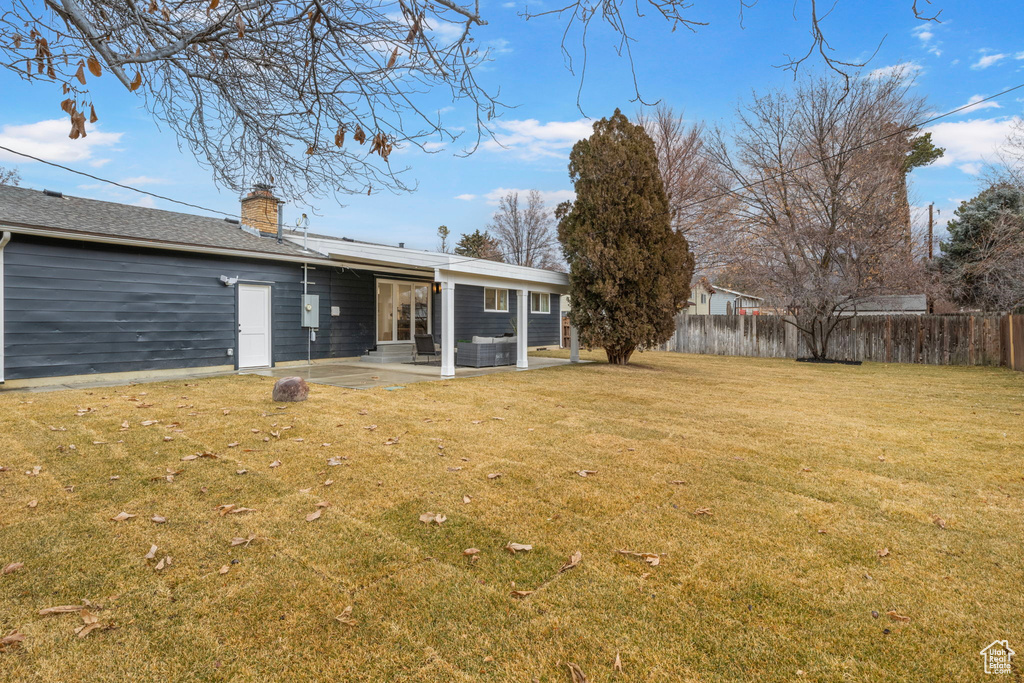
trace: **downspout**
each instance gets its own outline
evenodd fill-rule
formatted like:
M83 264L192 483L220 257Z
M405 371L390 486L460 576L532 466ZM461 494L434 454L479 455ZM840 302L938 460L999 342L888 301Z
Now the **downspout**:
M305 306L306 298L308 291L308 263L303 263L303 306ZM311 345L313 333L313 329L309 328L307 331L307 364L311 366Z
M0 385L5 381L5 359L4 346L5 342L4 313L5 296L4 283L4 249L12 237L10 231L4 231L0 237Z

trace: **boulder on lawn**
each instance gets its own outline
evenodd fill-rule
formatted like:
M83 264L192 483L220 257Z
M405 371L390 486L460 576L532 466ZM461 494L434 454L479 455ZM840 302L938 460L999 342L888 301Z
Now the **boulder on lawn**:
M286 377L278 380L274 385L272 397L273 401L278 402L295 402L304 401L308 398L309 388L306 382L300 377Z

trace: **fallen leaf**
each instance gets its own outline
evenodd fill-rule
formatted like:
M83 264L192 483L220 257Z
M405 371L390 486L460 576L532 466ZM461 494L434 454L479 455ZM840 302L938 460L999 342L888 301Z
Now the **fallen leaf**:
M510 592L512 597L521 599L527 597L535 592L531 590L515 590Z
M370 424L372 425L364 426L364 429L371 431L372 431L378 428L376 424Z
M672 485L686 485L687 483L686 481L680 480L675 480L668 482Z
M318 509L305 517L307 522L312 522L320 518L322 510Z
M148 553L145 555L145 559L150 560L155 559L158 548L158 545L153 544L150 549Z
M187 455L182 457L180 461L190 461L198 459L199 455Z
M940 528L945 529L946 527L946 521L939 516L935 516L933 519L933 523Z
M344 624L351 626L356 626L358 622L351 618L351 614L354 607L350 605L345 608L342 613L336 616L335 619Z
M111 518L112 521L125 521L136 516L136 515L132 514L122 511L116 516Z
M480 550L476 548L468 548L463 551L463 556L474 556L480 553Z
M581 477L586 477L593 474L597 474L597 471L587 470L581 470L574 472L577 474Z
M457 472L462 470L463 468L460 466L456 467L449 467L448 466L447 471L452 472Z
M10 574L23 568L24 564L21 562L12 562L5 566L2 571L3 575Z
M330 486L335 482L331 479L328 479L324 481L323 485L326 486Z
M911 617L900 615L896 610L891 610L885 613L894 621L907 622L911 621Z
M163 439L164 442L168 442L173 441L173 437L169 436L164 436Z
M252 508L242 507L238 507L233 509L228 512L230 514L238 514L257 511Z
M225 504L217 507L216 509L220 512L221 516L223 516L227 514L236 507L234 504Z
M328 466L338 466L343 465L342 458L337 457L333 457L327 460Z
M483 420L472 420L472 423L475 424L482 424L483 422Z
M487 475L487 478L492 480L498 478L502 476L502 473L492 473Z
M572 683L588 683L588 680L579 666L573 663L566 663L566 665L570 671Z
M110 482L111 481L115 481L120 480L120 476L118 475L113 475L109 477Z
M520 552L526 552L532 550L532 545L509 542L504 548L509 551L513 554Z
M0 639L0 648L11 646L19 644L25 640L25 635L20 633L16 630L5 636Z
M84 623L74 629L79 638L83 638L91 632L100 627L98 618L86 609L84 609L79 613Z
M622 666L620 656L617 652L613 665L613 670L618 672L622 672Z
M312 490L312 488L305 488L303 489L299 489L299 493L307 494L311 492Z
M877 551L877 554L879 558L885 557L890 555L890 550L886 547L881 550Z
M242 475L247 474L247 470L245 469L238 469L240 470L236 470L236 475Z
M465 504L469 504L471 501L472 500L470 496L466 495L464 495L463 499L463 503Z
M43 609L38 612L39 616L44 616L54 614L60 614L78 612L85 609L86 605L62 605Z
M326 501L321 501L316 504L316 507L320 508L324 508L332 506L331 505L331 503Z
M166 523L167 519L164 517L158 515L154 515L151 519L151 521L155 523L160 524Z
M707 507L700 507L695 510L693 514L696 516L706 515L707 516L712 516L713 514L711 508Z
M139 423L143 426L151 426L159 423L159 420L146 420Z
M276 460L271 463L270 463L269 467L274 468L281 466L281 461L277 460Z
M27 505L28 508L33 508L37 507L38 503L38 501L34 499L30 501L29 501Z
M656 553L640 552L619 549L617 552L624 555L641 558L651 566L660 566L660 555Z
M154 566L155 571L162 571L165 567L170 565L172 561L171 556L166 556L165 558L161 559L155 567Z
M431 512L426 512L428 513L421 514L419 518L421 522L428 524L434 523L441 526L448 518L442 514L435 514Z
M230 566L228 565L223 565L218 571L219 574L226 574L230 570Z
M238 442L234 442L227 444L227 447L230 448L234 448L240 445L240 443Z
M572 554L567 562L559 569L559 573L561 573L574 568L579 565L582 559L582 554L579 550Z
M249 544L256 539L256 535L251 535L246 538L236 537L231 539L230 544L231 547L242 545L248 547Z

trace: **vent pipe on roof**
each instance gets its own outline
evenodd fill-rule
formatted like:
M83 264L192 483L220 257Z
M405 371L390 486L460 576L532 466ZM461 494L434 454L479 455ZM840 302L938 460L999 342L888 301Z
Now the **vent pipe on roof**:
M57 198L62 198L63 196L62 192L49 190L47 188L43 190L44 195Z
M282 244L283 240L283 202L279 202L277 208L277 242Z
M405 247L405 243L404 242L401 242L397 244L399 248L403 248Z

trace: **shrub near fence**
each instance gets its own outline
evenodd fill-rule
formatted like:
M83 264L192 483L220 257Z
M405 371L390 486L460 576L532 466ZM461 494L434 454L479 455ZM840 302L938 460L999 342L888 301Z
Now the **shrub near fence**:
M832 359L944 365L1006 365L1024 371L1024 317L999 314L976 315L870 316L844 319L838 324L831 337L829 355ZM810 357L805 340L795 326L789 323L790 317L767 315L757 316L681 315L676 318L676 334L661 348L668 351L703 354L787 358Z

